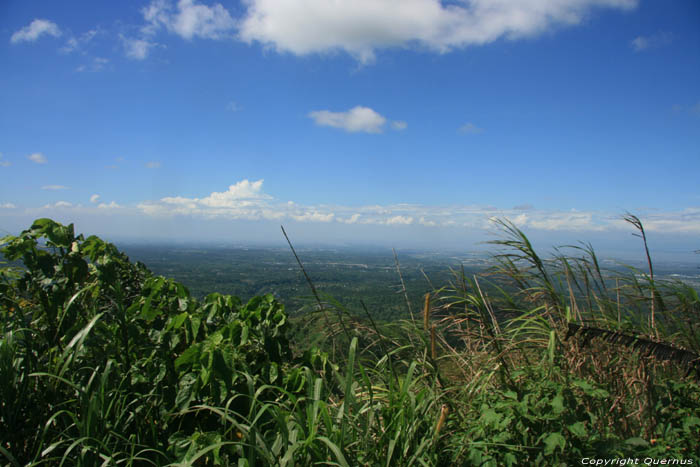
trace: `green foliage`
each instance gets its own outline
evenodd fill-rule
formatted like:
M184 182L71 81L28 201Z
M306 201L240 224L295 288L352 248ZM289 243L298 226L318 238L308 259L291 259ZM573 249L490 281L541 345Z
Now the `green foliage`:
M609 394L606 390L585 380L569 378L565 375L554 375L537 367L513 373L517 381L517 390L498 390L483 392L471 401L466 419L470 425L460 426L461 438L470 440L460 448L456 445L457 458L463 463L467 460L476 464L498 465L521 464L550 465L562 462L575 463L584 457L614 457L622 453L616 447L619 441L606 424Z
M560 257L552 263L536 255L525 235L507 224L507 240L500 243L516 252L502 256L496 276L469 279L457 273L453 284L433 291L435 308L425 313L430 332L408 320L377 324L369 313L365 321L322 293L331 312L322 321L316 312L307 316L318 339L300 343L283 305L271 295L255 296L245 303L235 296L212 293L197 300L177 281L158 276L99 238L76 236L73 227L40 218L27 231L3 239L2 255L10 261L22 261L23 268L0 268L0 458L11 465L342 465L540 465L575 464L583 457L641 456L696 459L700 448L700 388L671 360L660 362L651 354L617 351L618 340L598 337L635 324L633 312L617 310L592 248L586 261ZM679 284L665 288L659 279L636 286L646 301L656 304L658 328L648 329L637 319L639 332L660 334L666 345L697 349L695 328L679 325L697 314L697 292ZM605 332L567 336L567 325L582 315ZM630 310L646 302L628 297Z

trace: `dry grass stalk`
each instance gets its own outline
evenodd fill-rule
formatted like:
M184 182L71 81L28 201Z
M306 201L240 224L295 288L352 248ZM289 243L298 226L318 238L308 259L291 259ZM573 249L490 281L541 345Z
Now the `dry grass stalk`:
M617 314L618 328L622 327L621 326L621 316L620 299L620 295L619 278L616 278L616 290L617 310Z
M440 416L435 430L435 437L439 436L439 434L443 426L447 416L449 412L449 408L446 404L442 404Z
M425 295L424 310L423 316L424 320L424 330L428 331L430 324L430 319L431 299L431 295L432 294L428 293Z

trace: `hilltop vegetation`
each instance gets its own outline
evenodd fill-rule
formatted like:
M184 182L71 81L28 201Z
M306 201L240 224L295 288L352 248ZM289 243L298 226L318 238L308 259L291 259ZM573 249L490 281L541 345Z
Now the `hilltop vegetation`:
M282 303L269 294L244 302L234 296L212 293L198 300L176 281L156 275L97 237L76 236L73 227L40 218L26 232L3 239L3 257L24 264L21 268L3 267L0 283L0 458L8 465L397 465L531 465L578 464L582 458L627 457L700 461L700 386L700 301L696 290L679 282L660 282L649 269L614 278L602 272L592 247L575 249L576 256L539 257L521 231L506 222L495 269L486 274L468 277L461 271L426 296L423 310L410 310L409 319L377 322L371 314L362 317L322 294L313 311L291 323Z

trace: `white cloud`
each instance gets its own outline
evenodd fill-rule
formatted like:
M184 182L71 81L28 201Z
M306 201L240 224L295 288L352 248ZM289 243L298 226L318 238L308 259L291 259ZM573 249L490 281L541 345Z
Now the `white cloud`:
M428 220L425 217L421 216L419 220L419 224L430 227L433 227L437 225L436 221Z
M233 207L240 206L242 200L252 200L269 199L270 197L262 192L263 179L250 183L247 179L230 186L226 192L213 192L208 196L200 200L194 199L207 207Z
M401 131L406 129L407 127L407 123L404 121L392 121L391 125L394 130Z
M673 233L700 234L700 207L691 207L680 211L657 213L639 217L643 222L645 230L650 232Z
M226 109L230 111L235 112L242 110L242 107L234 101L231 101L227 104Z
M67 40L65 45L58 50L61 52L66 53L70 53L77 49L79 45L78 39L72 37Z
M76 37L75 36L68 38L64 46L59 49L60 52L68 54L80 49L92 41L93 38L100 32L96 29L92 29Z
M578 231L579 230L605 230L607 226L594 221L593 213L589 212L555 212L553 213L540 213L537 218L530 218L523 213L515 217L514 222L517 220L517 225L522 226L528 225L534 229L555 231L562 230Z
M492 42L502 38L513 39L538 35L557 26L578 24L592 9L600 7L620 9L631 9L637 5L637 0L478 0L443 2L439 0L297 0L248 0L247 12L240 25L239 34L241 39L250 43L256 41L279 52L289 52L299 55L343 50L363 62L373 61L377 49L415 45L443 53L452 49Z
M157 169L161 167L161 162L157 161L150 161L145 164L146 168L153 169Z
M461 126L458 130L460 133L471 134L480 134L484 132L484 130L483 129L478 127L474 124L470 122L468 122Z
M401 204L358 206L336 205L304 205L290 201L280 201L263 191L263 180L252 181L243 180L229 186L225 191L211 193L202 197L169 196L153 201L146 201L130 206L123 206L114 202L96 204L100 197L94 194L90 199L92 206L74 205L66 201L45 205L40 209L69 211L74 215L105 215L113 210L124 215L134 216L138 214L156 218L184 216L196 219L253 220L273 220L277 222L288 220L299 222L384 226L391 228L402 229L417 225L438 229L443 228L476 231L493 228L493 221L497 219L509 219L527 233L534 231L559 232L583 232L630 231L630 226L620 218L619 213L608 213L596 211L558 210L546 210L529 207L525 213L521 207L502 209L492 206L468 205L435 205ZM647 231L667 234L700 235L700 207L690 207L680 211L653 211L640 216ZM0 207L10 208L15 206L7 203ZM38 212L30 208L26 212Z
M526 213L522 213L518 215L511 219L513 223L517 226L522 226L526 225L528 221L528 217Z
M399 215L390 218L386 220L386 224L391 225L407 225L412 224L414 220L413 217L409 216L403 216Z
M48 161L46 157L41 153L34 153L27 156L27 159L37 164L46 164Z
M345 112L334 112L326 110L312 111L307 115L315 121L318 126L328 126L336 128L340 128L348 132L381 133L387 119L370 108L361 106L357 106Z
M68 186L60 185L45 185L40 188L43 190L66 190L70 188Z
M8 203L0 203L0 208L5 209L14 209L17 207L12 203L6 202Z
M62 34L58 26L51 21L43 19L35 19L27 26L15 32L11 37L10 42L14 44L22 42L34 42L43 35L49 35L54 37L58 37Z
M328 222L332 221L334 217L334 213L327 213L325 214L314 211L312 212L306 212L302 214L292 214L290 217L295 220L301 222Z
M154 0L141 11L148 24L141 31L148 35L153 34L162 27L188 40L193 38L220 39L232 36L237 24L226 9L219 2L210 7L191 0L179 0L175 6L169 0Z
M659 32L648 36L638 36L630 42L632 49L636 52L659 48L671 43L672 39L671 33L663 32Z
M47 204L43 206L43 209L67 208L69 208L73 207L72 203L65 201L59 201L53 204Z
M108 204L104 203L100 203L97 207L99 208L97 209L117 209L123 207L113 201L112 201Z
M76 70L78 72L98 72L104 70L109 61L108 59L100 57L95 57L91 63L87 65L83 65L79 66Z
M127 58L138 60L143 60L148 57L150 50L158 45L157 43L144 39L130 38L120 35L120 36Z
M337 221L341 223L349 224L353 224L357 223L361 216L362 215L358 213L354 213L353 215L348 218L336 218Z
M9 167L11 164L11 162L4 160L3 159L3 155L4 154L0 153L0 167Z

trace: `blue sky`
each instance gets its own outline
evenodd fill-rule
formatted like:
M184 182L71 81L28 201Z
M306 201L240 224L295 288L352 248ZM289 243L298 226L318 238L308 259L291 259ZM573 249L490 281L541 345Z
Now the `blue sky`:
M456 246L484 239L495 217L507 217L538 239L593 239L622 247L628 244L630 228L619 219L626 210L639 214L659 247L684 251L700 247L700 7L698 1L602 0L402 0L251 0L244 2L181 1L69 2L8 0L0 5L0 228L13 233L27 226L33 218L47 216L75 224L78 230L115 238L226 239L237 242L280 241L279 224L285 224L299 239L310 242Z

